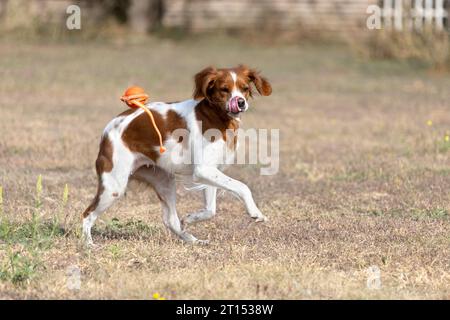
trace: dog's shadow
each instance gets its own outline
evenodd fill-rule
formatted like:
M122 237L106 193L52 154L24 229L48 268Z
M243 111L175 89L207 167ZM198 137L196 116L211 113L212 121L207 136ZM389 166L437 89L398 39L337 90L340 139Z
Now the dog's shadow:
M113 240L146 240L152 238L159 237L162 231L160 227L147 224L140 220L131 220L121 221L120 222L118 218L114 218L108 221L103 225L93 228L92 233L95 236L106 239Z

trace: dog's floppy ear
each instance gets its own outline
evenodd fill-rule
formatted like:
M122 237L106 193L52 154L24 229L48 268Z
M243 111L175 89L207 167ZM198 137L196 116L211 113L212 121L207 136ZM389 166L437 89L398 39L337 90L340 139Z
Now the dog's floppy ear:
M271 85L268 80L260 75L260 72L254 69L248 68L247 66L243 65L239 65L239 68L244 71L242 73L246 74L250 81L253 82L257 90L260 94L264 96L268 96L272 93L272 89Z
M217 70L215 67L209 66L196 74L194 78L195 84L194 93L193 95L194 99L202 99L207 97L207 95L208 89L212 88L217 77Z

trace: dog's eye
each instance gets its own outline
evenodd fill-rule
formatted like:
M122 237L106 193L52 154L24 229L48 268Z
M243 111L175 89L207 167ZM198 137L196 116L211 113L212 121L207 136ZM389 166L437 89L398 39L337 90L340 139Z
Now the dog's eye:
M249 88L248 86L244 87L241 89L245 92L246 92L250 89Z
M229 92L229 89L226 87L222 87L221 90L222 92L227 93Z

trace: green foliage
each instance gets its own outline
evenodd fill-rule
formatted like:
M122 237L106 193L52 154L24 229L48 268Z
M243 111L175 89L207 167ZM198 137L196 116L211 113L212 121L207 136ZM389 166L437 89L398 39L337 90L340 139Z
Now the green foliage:
M43 185L42 184L42 176L38 175L34 205L31 220L23 222L16 222L6 216L3 210L3 190L0 188L0 244L5 243L7 255L0 262L0 280L5 281L9 281L14 284L24 284L35 277L39 268L42 264L39 258L43 250L49 250L57 237L65 236L65 230L60 226L59 222L58 215L51 219L44 220L40 219L41 211L43 205L42 200ZM69 191L66 184L63 194L62 201L62 209L67 204Z
M7 243L15 244L19 244L38 247L41 248L49 248L51 243L55 237L62 236L65 234L64 229L60 226L56 220L44 221L40 222L36 219L26 222L16 223L3 218L0 222L0 240L1 240Z
M439 153L445 153L449 151L450 149L450 142L445 140L440 140L438 141L437 142L437 149Z
M38 259L34 256L30 257L29 255L19 252L9 251L6 259L0 265L0 280L5 281L9 281L15 284L19 284L21 285L32 279L36 276L36 272L40 264Z

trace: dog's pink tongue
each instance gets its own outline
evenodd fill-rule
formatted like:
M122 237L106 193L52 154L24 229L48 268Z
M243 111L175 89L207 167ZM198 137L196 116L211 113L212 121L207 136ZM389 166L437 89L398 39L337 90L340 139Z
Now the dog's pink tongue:
M233 97L229 102L229 111L233 113L239 113L240 111L239 107L238 106L238 101L239 97L237 96L235 97Z

